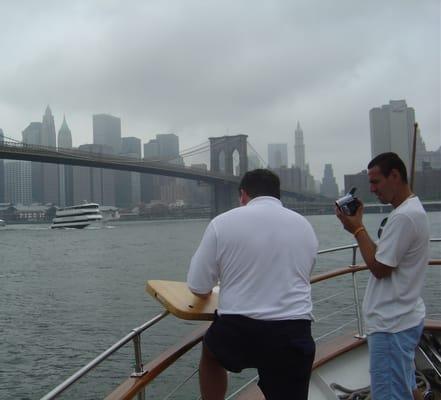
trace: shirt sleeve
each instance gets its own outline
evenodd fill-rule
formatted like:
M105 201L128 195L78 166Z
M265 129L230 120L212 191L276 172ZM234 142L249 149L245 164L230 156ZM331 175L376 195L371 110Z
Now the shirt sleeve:
M191 261L187 277L187 284L192 292L204 294L210 292L217 283L219 279L219 269L217 261L217 237L215 228L212 222L208 226L198 248L192 258Z
M389 219L384 228L383 233L378 243L377 249L375 257L377 261L390 267L397 267L400 263L402 258L410 248L415 237L415 228L409 217L403 214L397 214Z

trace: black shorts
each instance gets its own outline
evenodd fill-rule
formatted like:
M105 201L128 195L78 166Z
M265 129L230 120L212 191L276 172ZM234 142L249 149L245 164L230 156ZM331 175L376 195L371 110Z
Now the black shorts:
M204 343L224 368L233 372L238 372L247 368L257 368L259 376L259 385L267 400L307 399L310 376L315 353L315 344L311 335L311 320L289 320L267 321L253 319L239 315L223 315L216 317L204 336Z

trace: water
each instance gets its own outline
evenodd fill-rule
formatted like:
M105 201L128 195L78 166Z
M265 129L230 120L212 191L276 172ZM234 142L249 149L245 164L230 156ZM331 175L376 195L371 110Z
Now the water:
M37 399L47 392L137 326L161 312L161 307L145 293L144 286L148 279L184 280L190 259L208 222L206 219L177 221L122 222L100 229L68 230L53 230L41 225L26 225L9 226L0 230L0 384L0 399ZM117 353L62 396L66 399L97 399L103 397L133 371L133 351L130 345ZM143 335L143 359L147 360L194 328L194 323L184 322L169 317ZM334 215L308 217L317 232L321 249L353 243L352 237L344 231ZM179 377L189 375L197 363L198 349L184 357L173 370L161 377L148 392L151 398L161 398ZM439 313L440 270L433 268L428 277L428 294L426 300L430 314ZM353 301L347 279L342 295L325 303L316 313L317 320ZM347 252L335 260L335 256L322 256L316 268L316 274L351 262L351 253ZM319 336L345 319L353 318L353 309L349 308L340 315L316 324L315 337ZM342 285L338 283L330 287L317 285L314 289L314 298L319 299L342 290ZM367 228L373 236L384 215L371 214L364 217ZM441 237L441 213L430 213L432 236ZM174 399L185 399L197 392L196 376L186 389L180 389ZM441 246L437 245L432 249L437 257L441 256ZM361 278L360 287L364 286L365 278ZM247 378L242 377L236 381L241 382Z

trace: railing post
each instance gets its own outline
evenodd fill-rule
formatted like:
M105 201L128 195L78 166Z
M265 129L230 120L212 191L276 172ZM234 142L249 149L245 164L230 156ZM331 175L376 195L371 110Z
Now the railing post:
M352 282L354 299L355 309L357 320L358 332L355 336L358 338L365 338L363 323L361 310L359 298L358 287L356 275L356 272L352 272ZM353 247L352 252L353 250L352 259L352 266L356 266L356 259L357 247Z
M141 350L141 338L139 333L133 337L134 350L135 354L135 372L130 376L141 376L143 373L142 355ZM138 400L145 400L145 388L143 388L138 394L137 396Z

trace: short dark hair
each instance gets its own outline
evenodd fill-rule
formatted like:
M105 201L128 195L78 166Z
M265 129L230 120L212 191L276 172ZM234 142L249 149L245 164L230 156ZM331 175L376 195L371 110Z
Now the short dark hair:
M245 173L239 185L239 190L241 189L247 193L250 198L254 198L260 196L271 196L280 199L280 180L278 176L270 170L266 169L254 169L256 170L249 171Z
M382 153L378 155L370 161L368 165L368 169L378 166L383 176L388 177L393 169L398 171L404 183L408 182L406 166L400 157L396 153L390 152L385 152L387 153Z

